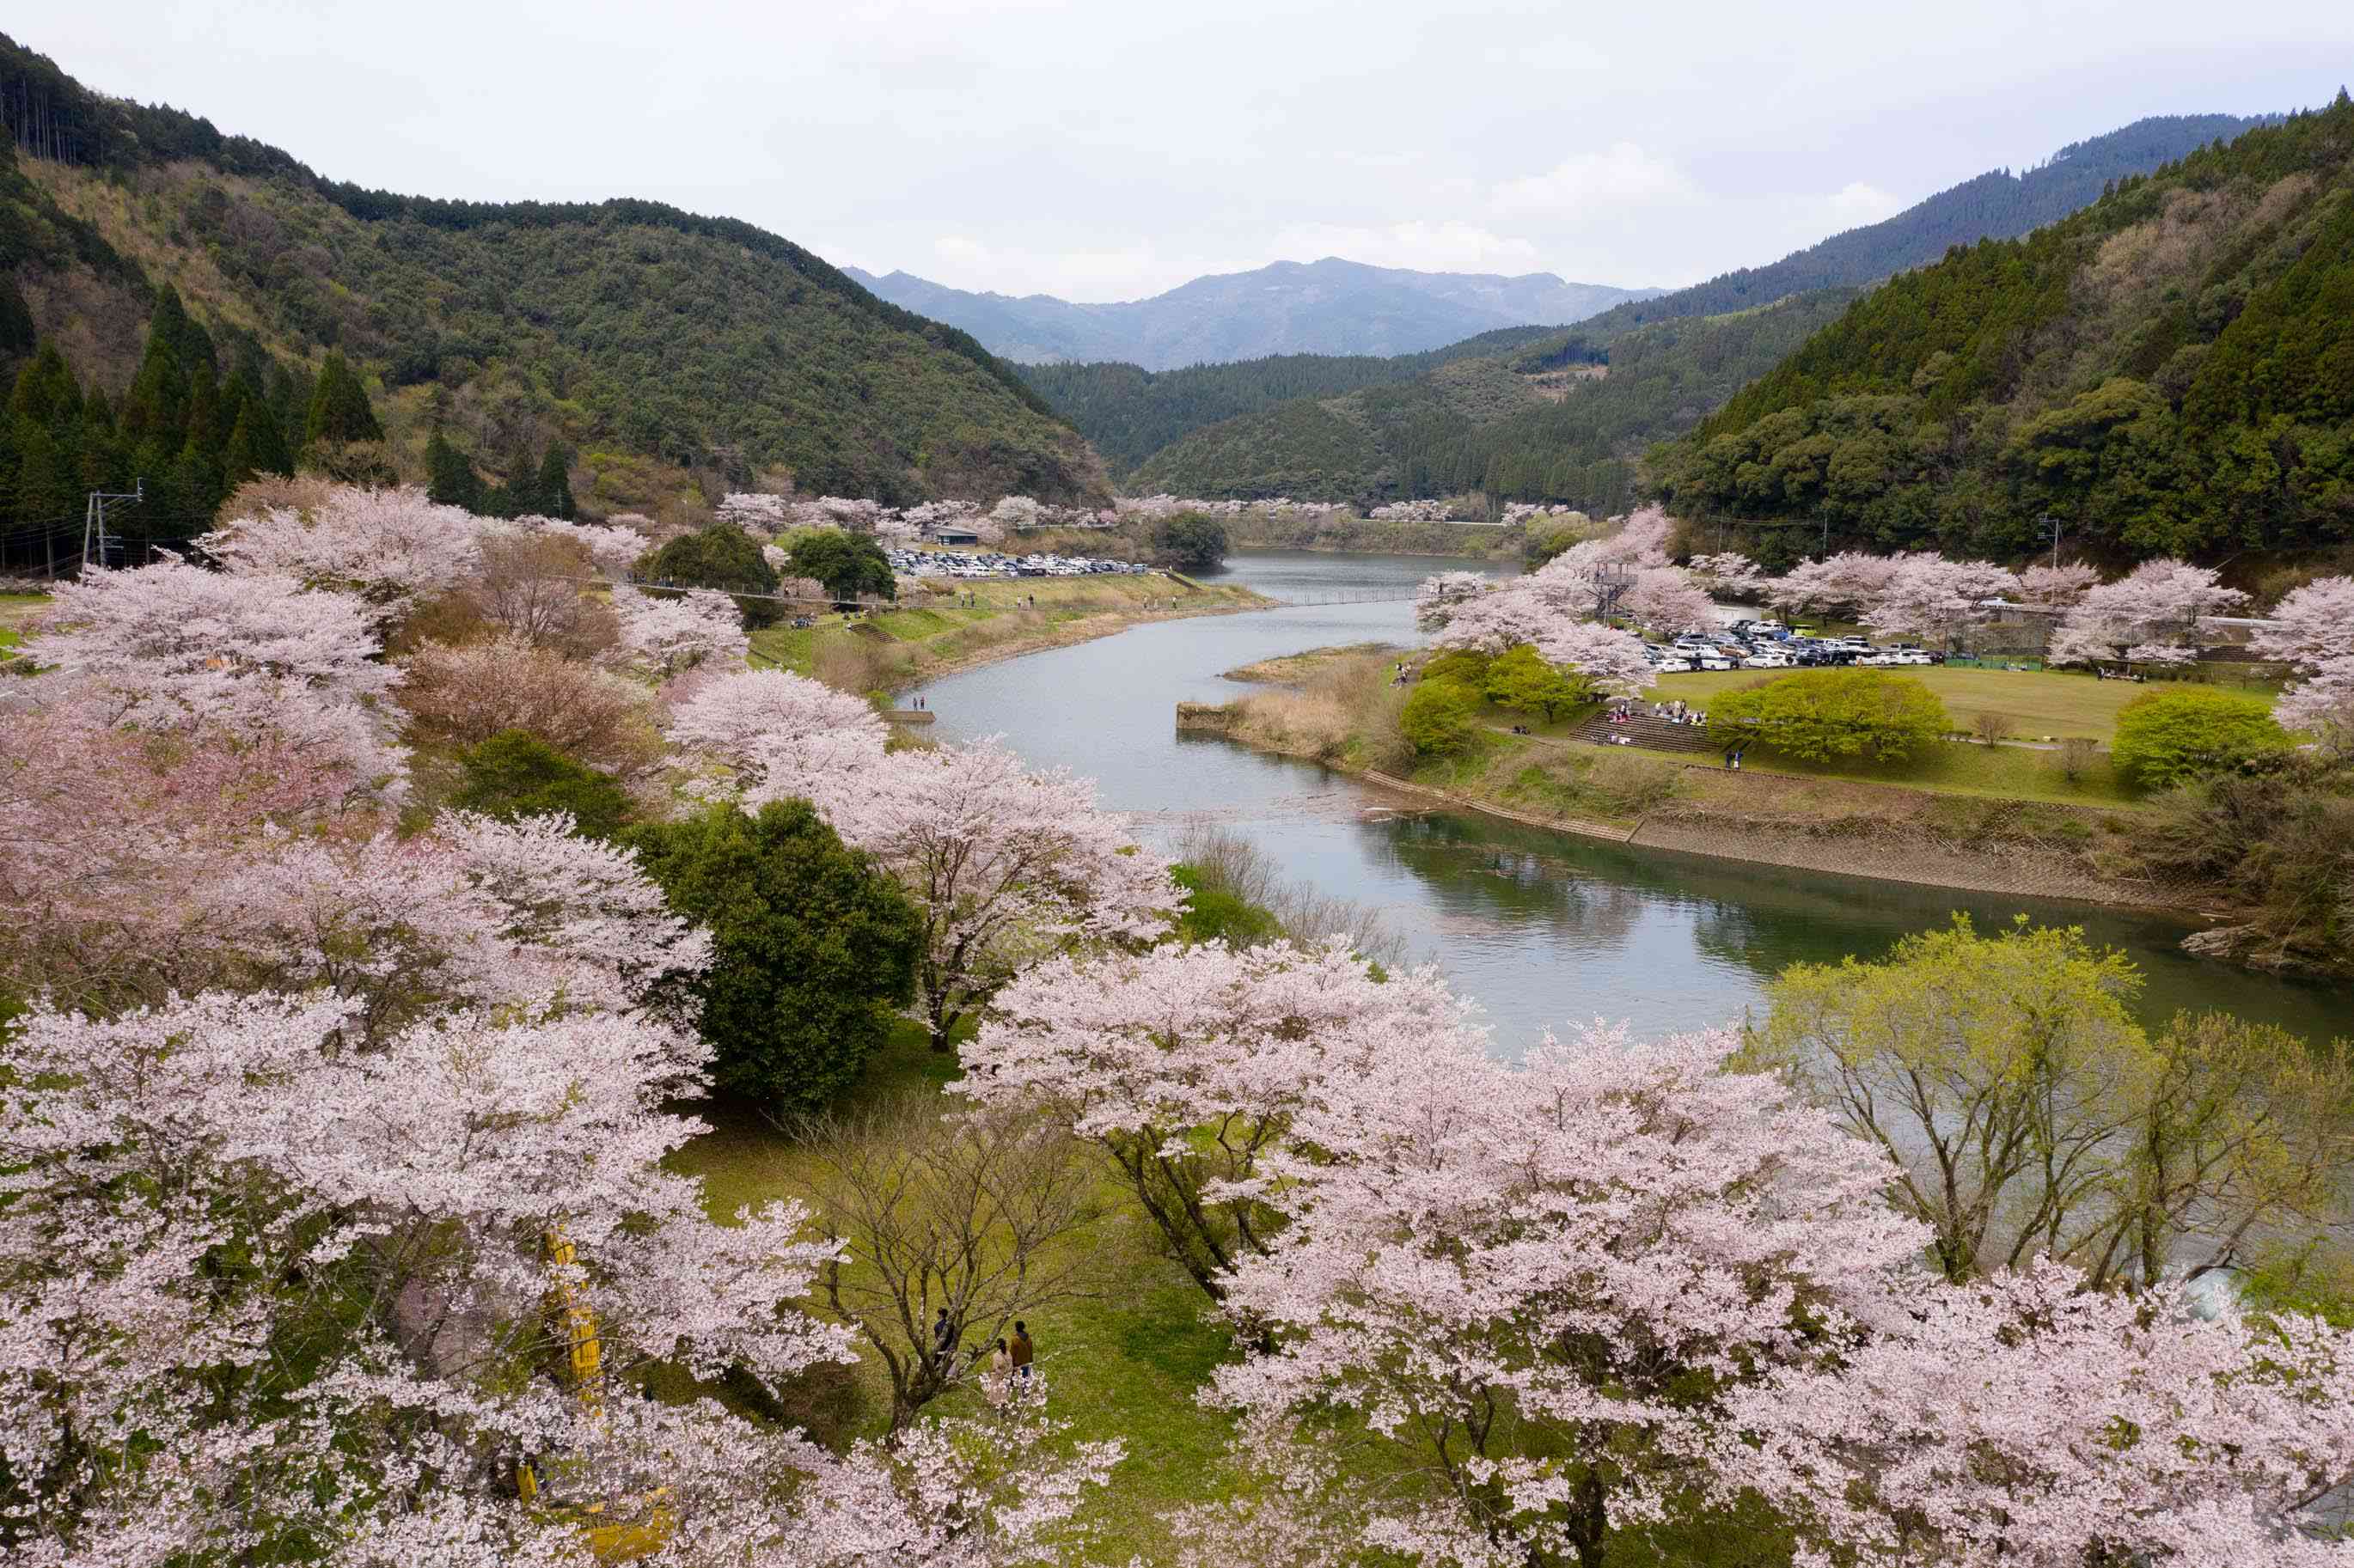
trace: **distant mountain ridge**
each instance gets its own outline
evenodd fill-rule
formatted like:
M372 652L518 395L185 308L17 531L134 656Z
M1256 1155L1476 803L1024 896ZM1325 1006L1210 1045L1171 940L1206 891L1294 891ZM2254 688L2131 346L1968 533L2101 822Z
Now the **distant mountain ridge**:
M1585 323L1589 333L1605 336L1661 320L1718 314L1761 306L1804 291L1863 284L1937 261L1949 249L1988 238L2014 238L2057 221L2094 202L2115 180L2146 175L2217 141L2230 142L2253 128L2281 123L2283 115L2207 115L2149 116L2115 131L2064 146L2042 164L2018 175L1994 169L1935 195L1877 224L1847 230L1765 266L1735 270L1696 285L1616 307Z
M1845 232L1766 266L1727 273L1697 286L1610 309L1548 338L1434 367L1399 360L1413 374L1337 396L1312 393L1196 428L1138 461L1125 482L1131 489L1248 497L1278 494L1367 502L1481 491L1497 499L1564 503L1596 514L1626 508L1639 493L1638 461L1652 443L1682 434L1845 312L1865 288L1940 260L1950 249L2041 231L2099 200L2105 190L2285 117L2157 116L2069 146L2020 176L1995 170L1932 196L1882 223ZM1029 376L1090 439L1118 438L1100 424L1119 411L1092 393L1116 383L1111 367L1084 367L1099 373L1087 384ZM1607 366L1605 374L1546 390L1539 378L1579 366Z
M1382 268L1330 257L1311 262L1280 261L1246 272L1204 276L1150 299L1106 303L1077 303L1042 294L1021 297L958 290L898 270L879 277L851 267L844 271L882 300L970 333L994 354L1017 362L1122 361L1150 371L1283 355L1394 355L1422 353L1504 326L1571 324L1618 305L1656 296L1662 291L1567 281L1549 272L1511 276Z

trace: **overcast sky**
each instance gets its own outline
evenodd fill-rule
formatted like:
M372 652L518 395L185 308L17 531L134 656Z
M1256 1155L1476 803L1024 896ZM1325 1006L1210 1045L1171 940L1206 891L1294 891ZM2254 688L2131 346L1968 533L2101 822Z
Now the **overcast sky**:
M1602 6L1533 1L1149 0L612 5L525 0L350 5L334 0L89 0L15 15L5 28L96 90L177 105L286 149L325 175L405 192L486 199L644 196L756 222L843 264L909 271L962 287L1104 300L1146 296L1200 274L1332 254L1385 265L1669 286L1766 261L1841 228L1872 221L1987 168L2037 163L2063 144L2154 113L2274 111L2324 103L2354 71L2354 3L2277 0L2248 9L2163 0L1759 5L1753 0L1689 0Z

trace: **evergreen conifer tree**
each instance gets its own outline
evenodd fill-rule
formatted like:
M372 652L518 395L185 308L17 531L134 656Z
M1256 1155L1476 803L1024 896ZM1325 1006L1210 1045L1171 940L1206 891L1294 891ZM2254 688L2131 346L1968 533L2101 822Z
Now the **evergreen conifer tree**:
M438 428L430 434L426 451L429 498L439 503L455 505L474 513L482 513L484 504L483 487L469 458L451 444Z
M329 351L310 400L303 429L303 444L306 448L323 441L344 443L383 440L383 433L363 385L350 368L340 350Z
M577 505L569 484L567 454L560 443L552 441L539 467L536 482L538 510L542 514L564 520L573 520L577 515Z

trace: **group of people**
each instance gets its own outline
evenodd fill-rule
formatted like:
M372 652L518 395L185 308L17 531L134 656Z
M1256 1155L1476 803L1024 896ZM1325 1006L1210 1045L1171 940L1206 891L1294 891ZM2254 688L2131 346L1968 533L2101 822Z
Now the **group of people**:
M981 1388L992 1407L1002 1410L1031 1387L1035 1356L1034 1345L1023 1320L1016 1319L1011 1338L1000 1337L987 1354L981 1376ZM953 1376L960 1333L947 1307L941 1307L933 1326L934 1353L938 1370L943 1380Z
M1690 709L1682 700L1679 699L1666 704L1653 704L1651 715L1677 725L1705 726L1709 720L1705 711Z

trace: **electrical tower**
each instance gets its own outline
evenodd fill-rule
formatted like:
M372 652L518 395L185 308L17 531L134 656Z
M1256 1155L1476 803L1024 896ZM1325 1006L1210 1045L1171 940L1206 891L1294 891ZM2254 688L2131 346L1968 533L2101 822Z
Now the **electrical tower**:
M133 493L90 493L87 503L81 567L86 574L94 560L102 567L109 565L108 551L111 543L119 553L122 542L119 536L110 541L106 527L106 508L109 502L123 502L136 504L143 500L143 476L135 480Z

